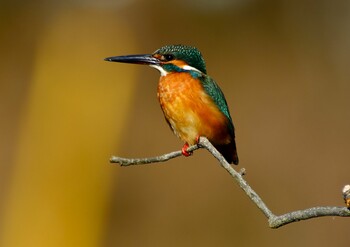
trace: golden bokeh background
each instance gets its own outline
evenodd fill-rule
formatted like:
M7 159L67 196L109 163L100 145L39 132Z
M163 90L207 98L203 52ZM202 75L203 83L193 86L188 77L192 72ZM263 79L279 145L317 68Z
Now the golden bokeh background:
M326 217L292 224L277 230L270 230L264 216L209 154L199 150L190 158L181 157L162 164L122 168L108 163L110 155L133 157L153 156L178 149L183 145L170 131L164 120L156 98L158 72L148 67L104 62L103 58L116 55L149 53L166 44L186 44L198 47L206 59L208 72L220 85L226 96L236 128L237 143L241 163L238 168L247 168L246 179L275 214L316 206L331 205L343 206L341 192L342 186L350 182L350 47L350 1L227 0L159 1L126 0L78 1L4 1L0 5L1 46L0 79L0 247L111 246L317 246L350 246L349 218Z

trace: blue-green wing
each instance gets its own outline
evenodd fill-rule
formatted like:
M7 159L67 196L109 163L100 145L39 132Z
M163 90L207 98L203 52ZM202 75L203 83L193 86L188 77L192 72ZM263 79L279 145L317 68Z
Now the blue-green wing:
M232 132L232 133L234 137L234 128L226 100L224 95L222 91L215 81L211 78L209 76L203 75L200 79L202 83L203 87L207 93L213 100L223 114L229 119L229 123L230 125L229 127Z

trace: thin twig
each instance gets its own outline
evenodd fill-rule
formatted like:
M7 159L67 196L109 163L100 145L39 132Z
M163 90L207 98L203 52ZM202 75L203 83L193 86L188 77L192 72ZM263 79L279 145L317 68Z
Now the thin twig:
M182 156L182 152L180 151L173 151L175 152L168 153L160 156L145 158L125 158L114 156L113 155L110 159L110 163L117 163L121 165L122 166L139 165L156 163L160 162L164 162L177 157ZM200 148L198 145L194 145L190 147L186 150L190 153Z
M245 173L244 169L239 172L233 169L231 165L227 163L225 159L205 137L200 137L197 145L194 145L188 148L189 153L200 148L205 148L218 160L220 164L235 180L241 188L263 213L267 218L270 227L275 229L293 222L324 216L329 216L350 217L350 210L345 207L317 207L291 212L278 216L274 215L259 196L249 185L246 180L242 179ZM138 165L155 163L160 162L164 162L170 159L178 157L182 155L181 151L177 151L159 156L147 158L135 159L124 158L113 156L110 160L111 163L117 163L123 166Z
M349 210L345 207L336 207L327 206L323 207L315 207L303 210L300 210L287 213L283 215L273 217L268 219L270 228L278 228L287 224L300 221L302 220L306 220L318 217L328 216L332 216L349 217L350 215L350 210Z

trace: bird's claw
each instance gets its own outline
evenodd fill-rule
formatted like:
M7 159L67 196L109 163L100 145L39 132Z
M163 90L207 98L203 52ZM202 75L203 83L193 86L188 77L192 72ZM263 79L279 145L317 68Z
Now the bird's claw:
M189 152L188 149L189 146L188 143L185 143L181 150L183 156L184 155L186 157L193 155L192 154L192 152Z
M196 142L194 143L198 144L200 139L200 138L199 134L196 138Z

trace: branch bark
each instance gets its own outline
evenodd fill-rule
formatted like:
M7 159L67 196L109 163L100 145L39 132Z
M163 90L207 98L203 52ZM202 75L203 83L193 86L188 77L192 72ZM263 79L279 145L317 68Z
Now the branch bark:
M240 187L246 194L268 219L269 227L275 229L293 222L315 218L317 217L328 216L350 217L350 210L346 207L333 207L329 206L321 207L315 207L303 210L294 211L278 216L272 213L272 212L266 205L259 195L254 191L243 177L244 171L238 172L231 166L209 141L206 137L200 137L197 145L189 147L188 151L192 152L200 148L204 148L210 152L219 162L222 167L230 174ZM182 155L181 151L177 151L155 157L145 158L124 158L115 156L111 156L110 163L117 163L123 166L137 165L150 164L160 162L164 162Z

